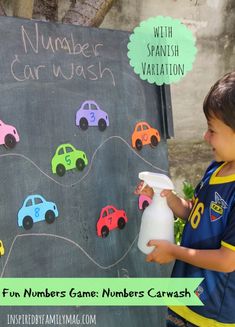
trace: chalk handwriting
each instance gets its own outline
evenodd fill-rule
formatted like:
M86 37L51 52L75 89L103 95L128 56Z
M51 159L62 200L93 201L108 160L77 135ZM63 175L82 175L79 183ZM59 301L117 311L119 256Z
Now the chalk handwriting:
M73 33L71 33L69 38L65 37L57 37L53 38L52 36L45 37L41 32L40 34L39 28L37 23L35 23L35 30L33 34L27 32L23 24L21 27L21 35L25 53L29 53L30 49L36 54L37 54L44 49L50 51L54 53L58 51L64 51L69 54L76 55L81 55L86 58L90 58L92 56L96 57L100 55L98 49L98 48L103 47L103 43L98 43L94 45L87 43L81 44L83 43L76 43L74 40Z
M95 64L87 66L71 62L67 64L62 66L54 63L46 65L38 65L34 66L26 64L24 64L19 58L17 54L11 64L11 73L13 77L16 81L22 82L28 80L39 80L41 76L45 76L50 77L51 74L55 79L73 80L71 79L81 78L85 80L89 80L93 81L104 78L109 77L113 86L115 86L115 78L110 68L104 67L100 61L97 61Z
M29 80L52 79L58 79L71 80L76 79L94 81L105 79L112 85L116 87L115 77L111 68L105 66L101 53L104 49L104 45L101 43L92 44L87 42L79 42L74 39L73 32L68 36L53 36L49 35L45 36L40 30L38 23L35 23L33 30L29 30L23 24L21 27L21 39L23 47L23 54L15 54L10 67L12 76L16 81L21 82ZM65 61L60 56L58 61L55 54L63 52L67 56ZM43 62L39 62L41 53L44 53ZM44 57L48 52L48 60ZM27 61L28 56L30 56L29 60L30 64Z

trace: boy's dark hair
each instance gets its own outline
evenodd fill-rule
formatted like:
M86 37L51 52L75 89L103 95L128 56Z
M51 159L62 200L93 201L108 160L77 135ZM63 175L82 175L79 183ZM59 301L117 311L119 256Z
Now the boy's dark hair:
M214 116L222 121L231 128L235 131L235 71L227 74L220 79L212 86L203 103L203 110L205 115L207 119L209 119Z

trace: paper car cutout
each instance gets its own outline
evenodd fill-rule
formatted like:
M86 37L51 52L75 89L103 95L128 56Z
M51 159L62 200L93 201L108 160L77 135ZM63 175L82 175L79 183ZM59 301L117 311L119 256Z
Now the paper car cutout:
M157 129L152 128L147 122L140 122L136 124L134 131L132 134L132 147L135 148L140 151L144 145L148 145L149 143L152 147L156 147L160 141L160 135Z
M101 210L100 216L97 222L96 228L97 230L97 235L104 238L108 236L110 230L112 230L116 228L123 229L127 223L128 219L124 210L119 210L113 206L112 205L108 205Z
M58 216L58 211L57 207L55 203L46 201L41 195L29 195L24 201L23 205L20 209L18 213L18 226L22 227L22 226L27 230L32 228L33 224L33 223L45 220L48 224L50 224L54 222L55 218L59 217Z
M58 147L55 154L52 159L51 163L52 167L52 172L62 177L68 169L69 170L76 168L81 172L88 163L88 160L86 154L82 151L77 149L72 145L68 143L67 144L63 144Z
M88 100L84 102L83 102L81 106L78 110L76 114L76 125L80 127L82 130L86 130L90 126L98 126L98 127L100 131L104 131L109 124L109 120L108 115L105 111L101 110L96 102L92 100Z
M15 127L10 125L5 124L4 122L0 120L0 144L3 145L4 145L8 148L14 148L14 147L19 140L19 136L17 131Z
M2 241L0 239L0 256L3 256L5 252L4 246Z
M147 206L148 208L149 204L151 204L152 200L152 199L146 195L140 195L139 198L138 202L138 206L140 210L145 210Z

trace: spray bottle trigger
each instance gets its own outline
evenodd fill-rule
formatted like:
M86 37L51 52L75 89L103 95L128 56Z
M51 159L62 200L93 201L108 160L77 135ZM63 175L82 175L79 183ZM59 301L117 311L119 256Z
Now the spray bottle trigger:
M147 184L148 183L144 182L142 187L141 188L139 192L141 192L146 186Z

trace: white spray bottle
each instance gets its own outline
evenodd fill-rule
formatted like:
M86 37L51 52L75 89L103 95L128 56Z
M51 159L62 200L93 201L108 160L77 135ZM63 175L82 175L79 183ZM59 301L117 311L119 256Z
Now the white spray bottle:
M168 207L167 202L165 197L161 197L160 194L162 190L167 189L173 190L174 186L172 182L169 177L163 174L148 172L139 172L139 178L145 182L142 189L147 185L153 188L154 193L153 200L149 206L143 212L139 236L138 243L138 247L143 253L148 254L154 249L154 246L149 247L147 244L150 240L167 240L173 243L174 241L174 216L172 210Z

